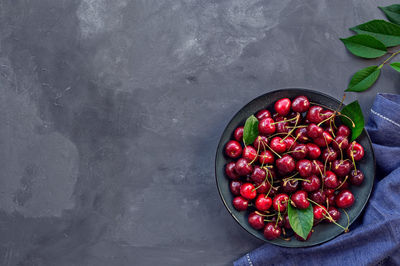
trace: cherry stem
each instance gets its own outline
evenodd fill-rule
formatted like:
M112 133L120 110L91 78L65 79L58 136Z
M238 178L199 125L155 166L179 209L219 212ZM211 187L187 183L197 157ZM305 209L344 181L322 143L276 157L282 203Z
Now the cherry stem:
M335 114L332 115L326 119L317 124L318 127L325 122L335 117Z
M342 142L339 144L335 139L331 139L338 145L338 147L340 151L341 157L341 161L343 161L343 152L341 148L341 146L343 142Z
M300 119L299 120L300 114L298 113L295 118L296 119L297 119L295 124L293 128L288 133L281 141L281 142L285 140L288 136L292 134L296 127Z
M346 175L345 179L343 181L335 190L337 190L341 188L347 180L348 179L348 175Z
M353 148L354 146L352 142L351 147L350 153L352 160L355 171L356 173L357 171L356 165L354 157Z
M300 128L306 128L309 126L305 125L300 125L296 127L292 126L294 127L289 127L289 126L286 128L292 129L293 128L297 128L295 129Z
M380 70L383 66L384 65L388 62L394 57L398 54L400 53L400 51L398 51L393 53L392 54L392 55L386 59L383 63L378 66L378 67Z
M255 211L255 213L259 215L265 217L269 217L277 215L275 213L271 214L267 213L269 214L265 214L258 212L260 211Z
M346 234L349 230L348 227L349 229L350 221L349 216L345 209L342 209L345 214L346 214L348 224L347 222L347 225L345 230Z
M332 120L330 120L330 127L332 130L332 135L335 139L336 137L334 133L334 130L332 128ZM333 123L334 125L334 122ZM336 126L335 127L336 129Z
M274 154L280 158L282 158L279 154L272 149L268 144L265 144Z
M289 119L285 119L282 121L278 121L270 124L273 125L277 124L291 121L297 118L299 116L297 115L296 117Z

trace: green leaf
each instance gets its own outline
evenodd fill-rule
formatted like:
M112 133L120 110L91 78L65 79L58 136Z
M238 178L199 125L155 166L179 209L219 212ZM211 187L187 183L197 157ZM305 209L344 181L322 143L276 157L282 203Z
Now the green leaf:
M243 140L246 146L252 144L258 135L259 134L258 129L258 125L259 123L257 118L253 115L246 120L243 133Z
M395 62L390 65L390 66L397 71L400 72L400 62Z
M367 90L369 88L375 83L379 76L381 71L379 66L370 66L360 70L353 75L348 86L348 88L344 91L350 91L359 92Z
M307 239L307 237L312 228L313 224L313 209L311 203L310 206L306 209L298 209L294 207L290 204L288 204L288 212L289 222L294 232L300 236L304 239Z
M388 20L392 22L400 25L400 6L399 4L395 4L393 5L392 5L384 7L379 7L385 14L388 19Z
M383 20L373 20L349 29L354 31L359 34L366 34L374 37L382 42L386 47L390 47L395 46L400 44L400 26Z
M386 46L380 41L373 37L369 35L363 34L352 36L346 39L340 39L351 53L357 56L364 58L377 58L382 56L386 54L387 52Z
M352 129L352 136L351 141L355 140L362 132L365 124L363 114L360 106L357 100L347 105L341 110L341 114L346 115L341 117L342 122L346 125L351 129Z

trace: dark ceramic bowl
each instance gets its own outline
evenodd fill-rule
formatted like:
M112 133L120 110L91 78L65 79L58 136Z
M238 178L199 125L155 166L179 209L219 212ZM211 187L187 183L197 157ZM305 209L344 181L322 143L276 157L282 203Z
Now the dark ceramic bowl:
M333 224L321 223L312 229L315 230L310 239L304 242L296 240L294 237L289 241L278 239L271 241L265 239L262 231L255 230L248 224L246 211L242 212L237 211L232 205L233 196L229 188L229 181L224 172L224 166L232 160L224 155L224 146L231 138L236 127L243 125L248 117L261 109L266 108L272 111L274 102L279 99L286 97L292 99L300 95L305 95L311 101L329 107L333 109L337 109L340 103L337 99L317 91L302 89L281 89L264 94L251 101L235 114L226 127L220 139L216 154L215 169L217 186L222 200L227 210L232 216L247 232L260 239L279 246L292 247L305 247L320 244L332 239L342 233L343 229ZM353 206L347 210L350 218L350 224L354 222L361 213L366 205L373 187L375 172L375 157L373 151L372 144L367 132L364 130L357 140L365 148L365 157L356 165L362 170L365 175L364 183L359 187L353 186L351 189L355 196L355 202ZM348 223L346 216L341 210L342 214L339 223L344 226Z

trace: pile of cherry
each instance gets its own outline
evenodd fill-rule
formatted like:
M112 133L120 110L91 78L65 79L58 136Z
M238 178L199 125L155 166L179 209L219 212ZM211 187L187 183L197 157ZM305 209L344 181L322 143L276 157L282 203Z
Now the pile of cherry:
M315 225L322 221L336 224L342 214L337 208L350 208L356 199L350 190L351 185L360 186L364 179L364 175L357 167L356 162L362 159L364 155L364 148L355 141L351 142L351 129L339 122L340 113L312 103L304 96L298 96L292 101L286 97L275 102L273 114L265 109L258 111L255 116L258 120L258 130L259 134L251 145L244 145L243 140L244 127L240 126L234 130L233 138L225 145L225 154L230 158L234 159L225 166L225 172L230 181L230 189L234 196L233 205L239 211L249 211L248 222L255 229L262 230L266 239L270 240L287 237L286 232L291 230L287 212L288 203L299 209L307 209L312 204ZM296 235L296 239L303 240L300 236ZM307 238L311 236L312 230Z

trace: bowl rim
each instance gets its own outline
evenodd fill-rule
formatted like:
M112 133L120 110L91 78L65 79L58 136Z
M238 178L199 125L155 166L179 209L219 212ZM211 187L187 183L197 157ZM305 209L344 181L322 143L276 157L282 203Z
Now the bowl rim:
M215 175L215 179L219 195L226 209L233 218L240 226L243 229L255 238L264 241L264 242L287 248L303 248L310 247L322 244L327 242L333 239L342 234L344 230L342 230L335 234L324 240L307 245L305 240L305 245L299 246L287 246L283 244L268 240L264 238L260 237L256 235L245 227L242 224L231 211L222 193L218 182L217 173L217 162L218 152L223 144L222 142L222 138L228 126L241 111L245 107L251 104L261 97L264 97L269 94L273 93L277 93L290 90L300 90L305 92L316 93L321 95L339 104L341 102L332 96L325 93L319 91L306 88L301 88L291 87L289 88L282 88L274 90L269 91L254 98L240 108L232 117L226 125L222 133L218 143L215 155L215 169L214 167ZM374 186L374 182L376 175L376 159L371 139L364 125L363 132L365 133L369 143L371 144L371 148L373 161L373 180L372 185L368 193L367 197L360 210L355 216L353 220L349 225L349 227L357 220L364 211L372 193ZM343 103L343 107L347 105Z

